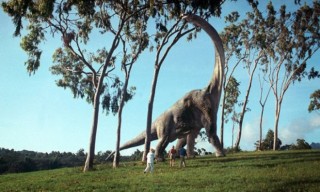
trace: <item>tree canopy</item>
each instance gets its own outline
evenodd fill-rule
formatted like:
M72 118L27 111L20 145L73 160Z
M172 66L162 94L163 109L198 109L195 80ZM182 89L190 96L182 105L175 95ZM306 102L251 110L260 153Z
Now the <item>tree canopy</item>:
M149 46L151 36L155 46L158 50L161 41L167 41L171 34L168 27L169 20L179 20L182 13L191 12L197 13L207 18L213 15L220 15L222 1L182 1L175 0L159 2L155 1L134 0L130 1L77 0L47 1L41 0L31 1L12 0L2 3L3 10L12 18L16 28L13 35L20 36L26 22L26 34L21 39L21 47L28 55L28 60L24 63L30 75L35 73L40 65L42 51L41 44L49 37L58 37L61 41L61 47L57 48L53 55L53 64L50 69L53 74L61 77L57 81L57 86L70 89L74 97L85 98L87 102L92 104L94 109L93 116L92 130L90 138L89 152L86 163L85 170L92 169L100 103L107 113L111 110L114 115L122 106L118 99L123 98L124 102L132 98L135 87L127 89L127 79L124 85L122 79L111 73L115 70L124 69L127 65L131 65L138 60L140 53ZM98 37L105 42L101 47L91 48L88 44L93 37L97 39ZM147 31L147 23L150 18L155 21L156 33L150 35ZM121 97L123 91L125 95Z
M116 114L121 107L119 99L124 98L125 103L134 97L135 86L127 87L124 79L116 71L125 71L127 67L139 61L139 54L148 49L157 52L155 66L160 67L171 48L183 35L188 35L188 40L196 37L200 29L196 28L191 28L180 19L181 14L189 12L207 19L213 16L221 16L221 6L226 0L213 1L209 0L168 0L164 1L146 0L115 1L99 0L63 0L59 1L51 0L9 0L2 3L2 8L12 19L15 26L14 35L21 38L21 47L28 55L25 65L29 75L35 74L41 65L41 56L46 49L43 43L50 38L58 42L58 46L53 54L53 61L50 67L52 74L58 77L56 85L72 92L73 97L85 99L94 109L94 117L89 150L94 155L94 148L95 136L98 124L99 107L102 106L106 113ZM316 68L307 66L307 61L319 48L319 2L314 0L313 7L304 4L295 13L289 13L284 5L276 12L271 2L267 8L266 15L257 9L258 1L248 0L254 11L248 12L245 20L238 23L239 13L233 12L227 19L232 23L223 35L226 46L230 51L230 58L233 53L237 59L245 61L244 68L249 69L251 64L259 64L262 73L268 74L270 86L275 90L275 97L283 96L286 90L292 83L300 81L306 77L312 79L320 76ZM231 114L233 105L237 103L240 92L237 88L240 83L234 78L230 78L231 87L227 87L226 98L227 104L224 115ZM309 111L319 110L319 95L317 91L310 97L311 101ZM257 49L260 54L256 60L249 59L251 49ZM282 76L275 76L278 74L283 75L283 82L278 84L284 88L282 94L276 83ZM89 43L94 39L99 39L99 43L93 46ZM234 113L233 120L237 123L238 115ZM248 108L244 106L244 111L239 115L244 115ZM93 155L89 162L93 164Z

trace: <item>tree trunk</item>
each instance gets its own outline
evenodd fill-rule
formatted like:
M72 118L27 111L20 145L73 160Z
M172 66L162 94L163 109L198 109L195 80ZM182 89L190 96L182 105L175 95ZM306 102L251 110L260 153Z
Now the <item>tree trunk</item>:
M83 171L85 172L89 171L93 169L93 163L95 152L96 135L97 131L98 121L99 110L100 100L100 96L99 92L101 91L96 91L94 101L94 105L93 122L91 132L91 134L89 144L89 148L85 164Z
M235 149L239 149L240 142L242 133L242 129L244 117L245 116L246 108L248 101L248 99L250 94L253 78L253 76L258 64L257 60L254 65L254 67L251 73L249 83L246 94L245 99L243 106L242 111L240 114L239 126L239 130L236 142L235 143Z
M260 99L260 103L261 107L260 122L260 128L259 133L260 131L259 135L260 133L259 142L259 150L262 150L262 139L263 123L263 119L265 107L267 101L269 96L270 90L271 92L271 88L270 86L267 94L263 103L262 102Z
M122 96L119 107L118 115L118 119L117 134L116 147L114 159L113 164L113 168L114 168L118 167L120 159L120 149L119 151L120 146L121 134L122 118L122 111L124 104L123 94Z
M234 129L235 125L234 127L235 122L233 122L232 131L232 144L231 147L232 145L231 149L234 145L233 146L234 141Z
M282 103L281 99L278 101L276 101L276 114L275 119L274 134L273 149L274 151L277 150L278 138L278 127L280 115L281 109L281 103Z
M259 132L259 144L258 149L261 150L262 140L262 124L263 120L264 108L265 107L263 104L261 111L260 118L260 120L259 129L260 127Z
M94 97L94 110L93 121L89 145L89 149L84 168L84 170L82 171L86 172L92 170L93 166L93 162L95 153L95 149L96 135L97 131L99 114L100 100L101 88L103 85L104 76L106 75L106 71L108 67L108 65L115 49L117 48L119 41L118 37L123 26L123 23L119 29L119 30L114 39L109 53L107 58L106 59L100 75L100 76L96 89ZM94 77L94 81L96 79L95 75Z
M153 80L150 97L148 105L147 119L146 132L145 145L144 152L142 158L142 162L146 162L146 156L150 149L150 145L151 141L150 142L151 136L152 119L153 107L154 99L155 95L157 82L158 78L159 70L160 72L160 67L157 65L155 65L154 77Z
M260 98L259 102L261 107L260 119L259 130L259 143L258 150L262 150L262 139L263 123L263 119L265 107L267 101L271 90L273 88L270 86L265 98L264 97L264 101L262 101L263 93L263 83L262 83L259 75L260 87Z
M118 119L117 136L116 147L114 159L113 164L113 168L115 168L119 166L120 156L120 144L121 136L122 118L122 113L125 101L125 95L127 94L127 90L129 78L129 76L127 76L125 80L125 81L121 95L121 98L119 106L118 115Z
M240 117L242 120L239 121L239 130L236 141L234 147L236 150L239 149L240 142L242 133L242 124L243 118L241 114L241 117Z
M232 76L235 70L242 59L240 59L240 61L236 63L234 67L233 67L228 79L226 78L229 70L228 66L226 65L224 76L223 85L223 90L224 94L223 96L222 107L221 112L222 110L221 117L221 126L220 135L221 145L223 149L224 147L224 128L225 118L224 114L225 106L226 97L225 92L226 94L226 88L230 81L230 79ZM233 141L231 146L232 148L233 146ZM234 126L233 124L233 128L234 130ZM227 58L226 60L228 60Z
M225 103L224 105L225 101L226 98L224 93L222 104L222 107L221 112L222 110L221 118L220 137L221 147L224 148L224 122L225 120L224 115ZM224 91L225 93L225 89L224 87Z

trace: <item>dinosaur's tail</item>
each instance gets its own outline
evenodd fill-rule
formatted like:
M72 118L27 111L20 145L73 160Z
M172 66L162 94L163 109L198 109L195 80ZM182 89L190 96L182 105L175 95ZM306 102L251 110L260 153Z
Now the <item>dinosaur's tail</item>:
M139 146L144 144L145 143L145 139L146 135L145 131L141 133L138 136L122 145L119 149L120 151L126 149ZM154 141L154 140L158 139L156 129L151 129L151 136L150 141ZM115 153L115 151L114 151L105 159L107 160L112 157Z

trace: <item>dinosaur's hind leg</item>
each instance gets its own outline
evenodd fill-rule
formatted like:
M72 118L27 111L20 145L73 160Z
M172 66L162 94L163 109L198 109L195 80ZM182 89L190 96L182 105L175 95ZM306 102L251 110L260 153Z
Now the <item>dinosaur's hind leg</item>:
M191 158L195 157L194 150L195 144L195 140L197 137L199 133L199 129L194 128L187 136L187 155L190 159Z
M219 139L217 135L217 131L216 116L213 116L213 118L212 123L209 124L205 127L207 135L209 139L209 142L213 145L216 150L216 157L225 156L222 146Z
M186 136L185 137L179 138L177 141L176 145L176 149L178 150L186 145L187 141Z
M183 137L178 139L176 146L176 150L177 148L178 150L183 147L187 145L187 156L190 158L195 156L194 151L195 143L195 139L197 138L200 129L193 128L191 132Z
M216 155L217 157L224 156L226 155L224 154L222 146L218 137L216 133L216 129L214 128L208 129L206 128L207 135L209 139L209 142L213 145L216 150Z
M222 148L220 141L217 135L214 135L210 137L209 138L210 143L212 143L216 150L216 156L218 157L225 156L225 155Z

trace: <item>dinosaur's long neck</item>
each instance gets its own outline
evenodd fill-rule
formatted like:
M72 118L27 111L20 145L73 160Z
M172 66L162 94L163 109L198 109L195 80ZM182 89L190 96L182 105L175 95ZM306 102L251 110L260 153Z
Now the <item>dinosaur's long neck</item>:
M215 46L215 62L214 71L212 77L208 86L206 90L211 96L211 100L216 102L213 103L219 103L220 98L222 89L223 79L224 73L225 59L223 46L222 41L219 35L212 25L210 25L206 20L196 15L188 14L183 16L183 18L197 26L201 28L209 35Z

